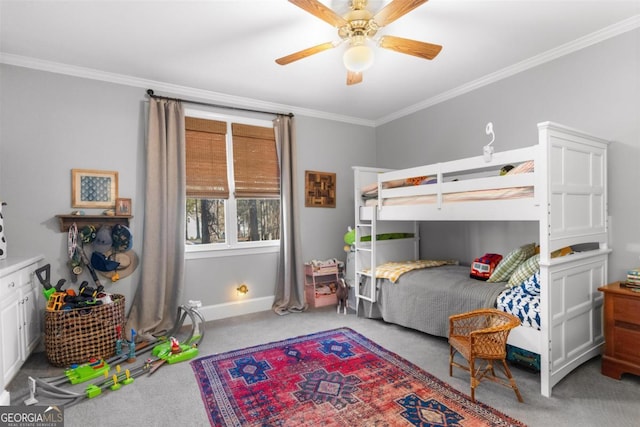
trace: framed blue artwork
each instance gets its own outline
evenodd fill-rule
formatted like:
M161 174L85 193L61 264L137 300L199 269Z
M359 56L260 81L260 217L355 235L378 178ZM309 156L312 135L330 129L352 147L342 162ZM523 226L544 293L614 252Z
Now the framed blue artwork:
M118 172L114 171L107 171L80 169L72 169L72 207L77 208L114 208L118 197Z

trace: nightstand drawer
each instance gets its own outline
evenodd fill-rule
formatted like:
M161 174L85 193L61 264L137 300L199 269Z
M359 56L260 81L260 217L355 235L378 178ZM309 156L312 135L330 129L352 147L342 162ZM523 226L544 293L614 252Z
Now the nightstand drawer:
M640 312L640 299L634 299L615 296L614 299L613 317L616 322L622 322L640 325L640 316L638 315Z
M640 295L627 287L621 286L619 281L597 288L604 293L603 316L604 324L605 346L602 358L601 371L603 375L620 380L624 372L640 376Z
M621 328L616 328L615 335L615 342L613 343L614 351L614 357L636 364L640 364L640 346L637 344L640 343L640 331Z

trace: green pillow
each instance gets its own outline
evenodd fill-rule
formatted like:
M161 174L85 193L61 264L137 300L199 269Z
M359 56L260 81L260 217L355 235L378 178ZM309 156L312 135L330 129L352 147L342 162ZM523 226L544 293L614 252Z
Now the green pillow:
M536 254L523 262L512 274L508 281L508 286L511 287L517 286L521 284L529 278L539 270L539 265L540 255Z
M508 281L514 271L526 260L535 254L535 243L524 245L519 248L512 251L502 259L489 278L486 282L504 282Z

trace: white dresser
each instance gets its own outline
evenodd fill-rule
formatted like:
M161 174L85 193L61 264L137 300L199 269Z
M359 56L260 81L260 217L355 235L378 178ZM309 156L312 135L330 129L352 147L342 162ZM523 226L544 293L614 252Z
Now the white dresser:
M4 389L13 378L38 344L41 334L41 313L44 307L43 297L40 297L40 284L34 272L41 264L43 260L42 255L33 257L9 257L0 261L0 405L10 405L10 394Z

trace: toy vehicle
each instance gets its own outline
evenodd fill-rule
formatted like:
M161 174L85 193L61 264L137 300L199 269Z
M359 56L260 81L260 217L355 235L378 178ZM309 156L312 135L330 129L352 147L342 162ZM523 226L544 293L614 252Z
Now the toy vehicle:
M491 275L496 267L502 259L502 255L498 254L490 253L485 253L482 257L476 258L473 262L471 266L470 277L475 279L482 280L486 281Z

